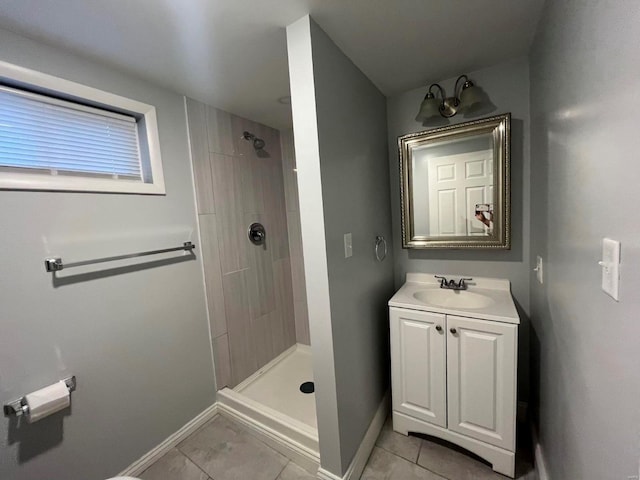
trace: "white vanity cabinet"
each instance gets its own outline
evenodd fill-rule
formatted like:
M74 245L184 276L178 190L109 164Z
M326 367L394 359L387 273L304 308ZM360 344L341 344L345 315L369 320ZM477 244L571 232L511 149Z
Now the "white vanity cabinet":
M463 313L459 309L418 304L419 309L411 308L406 297L408 283L390 301L390 324L393 424L394 430L406 435L410 432L422 433L438 437L459 445L491 462L494 470L513 478L515 471L517 331L519 320L511 299L507 281L507 291L513 310L505 316L489 314L485 311ZM429 288L440 288L430 285L411 288L414 293ZM493 306L498 307L499 295L494 298Z
M448 429L508 450L515 451L516 401L517 326L495 322L447 315L447 398L449 399L447 413Z
M392 394L393 410L442 427L447 427L446 378L446 337L444 330L446 323L445 315L395 308L390 308L391 363L392 373Z

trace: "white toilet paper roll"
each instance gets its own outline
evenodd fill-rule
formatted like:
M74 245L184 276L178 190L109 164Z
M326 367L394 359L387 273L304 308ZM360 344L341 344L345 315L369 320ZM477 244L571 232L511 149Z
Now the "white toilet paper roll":
M29 408L29 412L26 419L31 423L35 422L49 415L66 408L70 405L70 396L68 388L63 380L52 385L26 395L25 400Z

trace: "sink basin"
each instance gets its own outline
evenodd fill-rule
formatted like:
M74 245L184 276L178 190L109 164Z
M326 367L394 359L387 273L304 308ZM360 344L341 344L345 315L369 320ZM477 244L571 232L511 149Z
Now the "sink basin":
M435 313L439 313L514 324L519 324L519 317L511 293L509 280L474 276L473 281L466 290L458 291L440 288L440 282L433 273L407 273L405 283L387 303L391 307ZM447 278L453 277L445 274Z
M472 309L482 309L491 306L495 301L491 298L482 294L471 292L467 290L452 290L437 288L429 288L431 289L419 290L413 294L415 299L426 304L441 307Z

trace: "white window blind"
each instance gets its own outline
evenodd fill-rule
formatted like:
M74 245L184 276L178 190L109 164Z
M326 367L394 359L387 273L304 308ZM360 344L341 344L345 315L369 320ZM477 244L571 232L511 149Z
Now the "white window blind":
M134 117L8 87L0 86L0 167L46 170L54 174L76 174L95 175L143 181L138 126Z

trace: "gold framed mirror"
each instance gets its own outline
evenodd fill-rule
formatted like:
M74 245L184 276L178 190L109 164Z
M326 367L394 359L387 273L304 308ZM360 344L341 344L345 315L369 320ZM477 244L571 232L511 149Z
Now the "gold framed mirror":
M398 140L400 166L402 231L403 248L494 249L511 249L510 216L510 132L511 114L507 113L483 119L400 136Z

